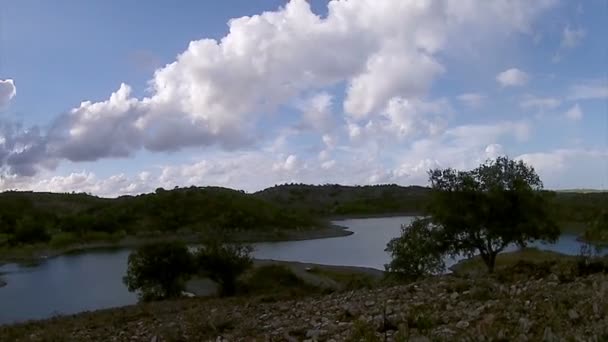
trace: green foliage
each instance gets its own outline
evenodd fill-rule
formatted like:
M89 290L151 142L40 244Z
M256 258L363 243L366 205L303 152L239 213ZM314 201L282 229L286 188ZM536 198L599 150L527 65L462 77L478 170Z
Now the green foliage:
M184 286L184 282L195 272L195 266L193 258L187 247L183 243L177 242L161 242L159 243L151 244L140 247L129 255L127 273L123 280L130 292L138 291L141 298L146 301L175 297L180 296Z
M198 269L203 275L216 282L220 287L220 294L223 296L231 296L236 293L237 281L240 275L252 266L252 260L250 254L253 251L251 246L234 243L225 243L223 239L214 239L205 242L203 246L196 252L195 258Z
M50 240L50 236L43 222L38 221L30 216L23 216L16 221L15 225L14 234L12 240L12 244L30 244L40 242L46 242Z
M65 232L64 232L57 234L53 235L49 243L52 248L59 249L67 247L78 243L78 237L73 233Z
M457 171L452 169L432 170L429 174L433 191L429 206L429 212L432 222L440 228L439 238L442 243L441 251L453 255L462 255L471 256L479 254L491 273L494 268L497 254L511 244L517 244L523 247L529 242L540 239L553 242L561 233L549 212L546 199L542 192L542 183L534 169L521 161L517 162L501 156L495 160L489 161L470 171Z
M608 210L603 210L598 216L591 220L591 223L585 232L585 236L586 240L600 243L604 244L608 244Z
M385 266L387 272L412 280L416 279L422 276L439 273L445 270L445 266L439 238L437 234L436 228L429 219L417 219L409 225L401 227L401 236L393 239L388 244L386 250L391 256L391 262Z
M9 191L0 194L0 244L9 254L14 251L48 247L53 240L53 247L67 248L70 240L80 244L101 241L111 241L124 236L164 236L178 234L185 236L200 234L210 230L221 230L229 232L232 237L265 235L280 236L286 231L303 230L318 227L326 224L324 217L338 215L380 215L393 213L423 215L429 203L433 202L433 189L417 186L403 187L392 184L368 186L358 186L286 184L273 187L251 194L224 188L212 187L176 188L172 190L157 189L154 193L110 199L101 198L81 193L42 193ZM608 205L608 192L584 193L543 191L542 195L551 206L549 216L558 221L562 227L582 232L590 220L594 220ZM596 241L605 241L606 234L590 230L590 237ZM19 221L20 235L16 236ZM66 239L67 233L75 238ZM35 221L37 226L32 226L31 221Z

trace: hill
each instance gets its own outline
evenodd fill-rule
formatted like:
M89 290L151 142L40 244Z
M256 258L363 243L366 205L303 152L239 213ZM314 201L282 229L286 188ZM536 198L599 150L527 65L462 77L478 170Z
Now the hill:
M208 230L223 231L235 238L250 237L257 234L257 239L272 240L294 232L301 234L294 238L311 238L299 233L329 226L328 218L343 216L347 217L396 214L411 215L423 215L432 191L428 188L415 186L402 187L395 184L364 186L286 184L276 186L251 194L232 189L216 187L192 187L169 190L159 189L153 193L109 199L83 194L60 194L10 191L0 194L0 257L13 254L16 249L26 248L30 251L49 247L54 249L102 241L113 242L127 238L180 237L204 234ZM590 220L608 208L608 192L579 193L545 191L554 215L566 231L582 233Z
M317 216L356 215L373 215L398 213L403 214L419 214L423 213L430 192L429 188L417 186L402 187L394 184L365 186L323 185L287 184L276 186L254 193L256 197L262 198L282 207L303 210Z

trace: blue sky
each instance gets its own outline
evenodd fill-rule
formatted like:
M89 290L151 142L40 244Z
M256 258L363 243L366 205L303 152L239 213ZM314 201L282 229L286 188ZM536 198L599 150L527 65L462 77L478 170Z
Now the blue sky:
M503 153L535 166L548 188L608 188L608 46L606 42L608 1L507 1L441 0L424 2L376 0L320 1L222 1L142 2L129 1L23 0L2 2L0 16L0 189L26 189L56 191L85 191L107 196L145 192L160 186L220 185L252 191L283 182L366 184L379 183L426 184L426 171L433 167L469 168Z

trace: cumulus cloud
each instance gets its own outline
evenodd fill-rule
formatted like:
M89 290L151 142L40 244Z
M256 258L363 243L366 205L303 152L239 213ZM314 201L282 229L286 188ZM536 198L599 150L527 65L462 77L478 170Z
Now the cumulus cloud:
M52 167L57 163L48 155L46 138L37 127L29 128L24 128L20 125L9 122L0 121L0 175L10 175L14 174L18 175L31 176L37 173L41 168L48 167Z
M141 99L131 98L128 86L122 86L110 100L78 107L61 120L56 134L64 139L55 147L71 160L91 160L107 157L125 156L141 147L155 151L175 150L186 146L219 145L230 149L249 144L253 139L252 129L259 115L272 110L302 92L344 82L348 83L344 105L345 111L357 120L383 109L393 97L417 97L425 93L433 81L444 69L435 54L445 49L464 31L503 32L525 32L536 15L554 3L547 0L530 4L524 1L497 1L480 5L466 2L449 0L425 3L405 1L332 1L328 3L328 15L322 18L313 13L306 0L293 0L279 10L230 20L228 34L220 40L204 39L192 42L176 61L156 71L150 83L151 96ZM98 127L122 127L109 135L104 147L93 147L104 129L89 137L81 132L93 132ZM327 108L327 98L319 97L310 115L322 114ZM88 154L84 151L89 145L93 148Z
M466 106L470 108L477 108L481 106L486 98L486 96L482 94L478 93L465 93L458 96L457 99Z
M436 134L446 128L441 114L445 106L424 99L434 80L446 70L440 58L445 53L458 53L461 45L473 41L480 50L484 40L493 41L514 33L530 33L532 21L543 11L554 5L555 0L498 0L494 1L448 0L426 2L385 0L329 1L327 15L322 17L315 14L306 0L292 0L278 10L233 19L228 22L229 32L219 40L203 39L192 41L174 62L156 70L149 81L147 97L135 97L129 85L123 84L106 100L95 102L86 101L56 119L47 134L36 133L45 139L28 147L28 162L38 156L43 161L52 160L91 161L107 158L128 157L143 149L151 151L175 151L187 147L218 147L225 150L234 150L263 142L265 132L256 131L259 122L282 107L307 94L314 94L303 120L326 134L330 125L322 119L330 116L333 102L323 91L337 85L346 85L342 107L346 113L349 135L358 137L366 132L389 132L401 138L410 138L421 132ZM20 171L31 174L36 169L25 167ZM12 146L11 155L23 152ZM12 173L20 168L11 165Z
M8 79L4 80L0 79L0 109L8 104L13 98L16 94L16 87L13 80L12 79Z
M335 121L332 109L333 102L332 101L332 95L326 92L322 92L311 97L299 106L303 113L302 116L302 121L299 126L306 129L313 129L322 132L329 132L335 125Z
M573 188L584 188L605 189L608 184L608 149L557 149L552 151L535 153L531 153L520 155L515 159L520 159L534 167L545 184L545 187L556 189Z
M511 68L502 72L497 75L496 79L500 85L504 87L515 86L522 86L526 84L529 80L529 76L524 72L519 69L515 68Z
M583 112L578 103L577 103L568 110L564 114L567 119L575 121L581 120L583 117Z

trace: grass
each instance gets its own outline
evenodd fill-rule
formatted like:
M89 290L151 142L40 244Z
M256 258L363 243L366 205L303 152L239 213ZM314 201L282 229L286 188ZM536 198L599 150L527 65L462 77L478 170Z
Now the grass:
M323 292L321 288L312 285L299 278L289 267L281 265L266 265L254 268L245 275L242 280L240 294L250 296L260 296L259 300L267 302L314 294Z
M521 261L536 263L551 262L572 261L576 259L576 256L571 256L551 251L543 251L536 248L524 248L514 252L502 253L497 256L495 271L514 266ZM469 275L481 272L486 272L487 268L482 259L478 256L464 260L451 267L451 270L458 275Z
M340 270L318 267L313 267L310 271L310 273L325 277L335 281L341 285L346 290L365 288L371 288L379 282L375 277L361 272L344 270Z

